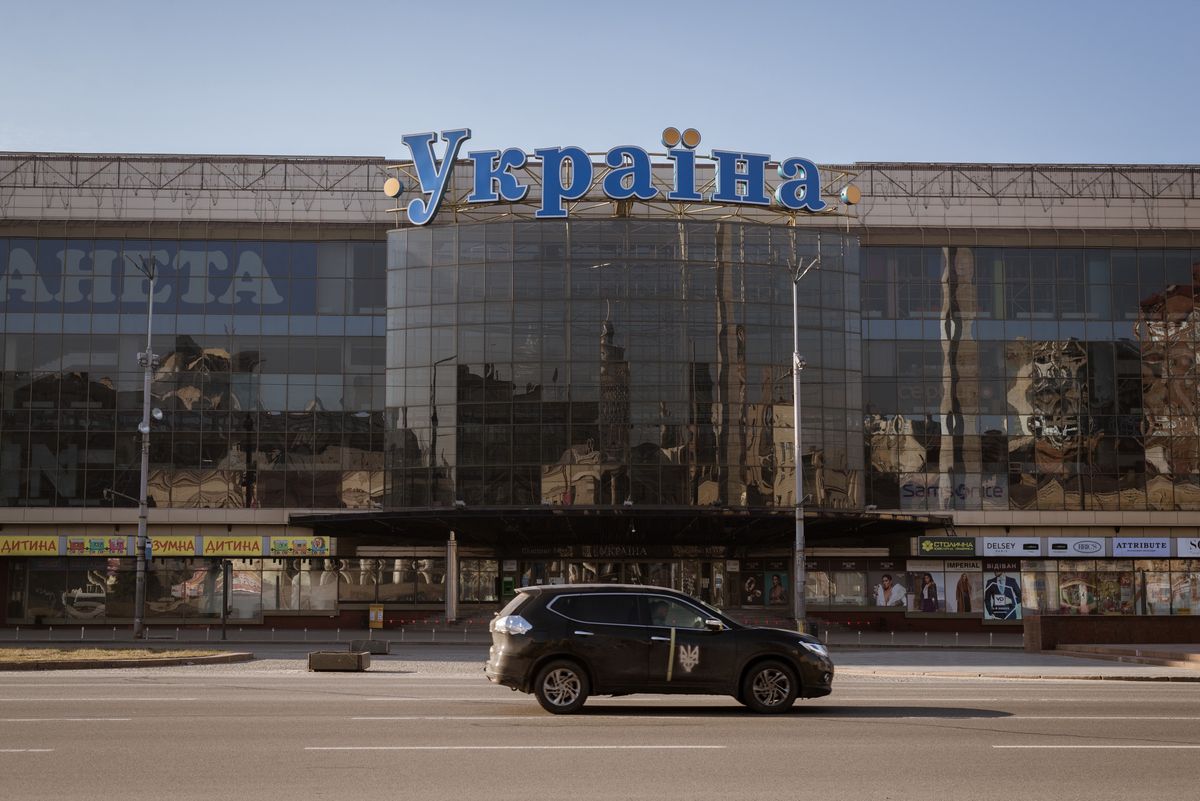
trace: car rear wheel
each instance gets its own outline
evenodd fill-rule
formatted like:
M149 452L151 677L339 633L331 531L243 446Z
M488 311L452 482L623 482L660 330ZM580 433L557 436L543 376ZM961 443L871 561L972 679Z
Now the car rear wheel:
M798 694L799 685L795 672L784 663L772 660L757 664L748 671L743 681L740 700L748 707L757 713L781 713L791 708Z
M557 660L549 663L540 670L534 683L534 693L541 706L548 711L555 714L570 714L576 712L584 705L590 690L587 675L577 663L566 660Z

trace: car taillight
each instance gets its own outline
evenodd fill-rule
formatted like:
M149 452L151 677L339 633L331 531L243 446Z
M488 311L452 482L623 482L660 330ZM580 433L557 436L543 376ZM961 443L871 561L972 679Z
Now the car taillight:
M491 630L494 632L512 635L523 635L531 631L533 627L529 622L519 615L510 615L497 618L491 623Z

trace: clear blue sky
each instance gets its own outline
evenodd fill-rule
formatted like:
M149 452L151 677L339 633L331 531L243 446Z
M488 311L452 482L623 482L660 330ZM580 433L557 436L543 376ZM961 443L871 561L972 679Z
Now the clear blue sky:
M0 150L406 156L401 134L465 126L475 133L467 148L579 145L593 151L629 143L656 149L663 126L696 127L704 137L701 151L716 147L812 158L818 162L884 161L1200 163L1200 1L985 0L629 2L378 2L255 2L83 2L2 0L0 15Z

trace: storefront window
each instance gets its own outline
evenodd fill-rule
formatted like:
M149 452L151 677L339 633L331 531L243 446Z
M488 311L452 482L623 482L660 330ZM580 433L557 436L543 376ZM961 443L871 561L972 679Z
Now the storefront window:
M833 585L832 592L833 604L839 606L867 606L867 573L863 571L835 571L833 575Z
M459 572L460 580L459 599L463 602L469 603L476 602L493 602L498 600L497 594L499 570L499 564L496 560L486 559L462 559L459 563Z
M1135 585L1132 560L1118 560L1117 561L1100 563L1101 570L1097 571L1095 584L1097 592L1097 613L1111 615L1128 615L1134 613L1134 601Z
M1088 560L1081 560L1077 562L1064 562L1060 565L1058 587L1058 614L1085 615L1094 613L1096 609L1097 595L1094 576L1095 562Z
M379 572L378 599L380 603L409 604L413 603L415 598L415 584L416 574L413 560L409 558L379 559Z
M146 618L151 619L208 618L219 617L219 603L217 589L220 569L210 559L171 558L151 560L147 567L146 580Z
M341 561L338 570L338 601L348 603L373 603L376 599L377 571L376 559L346 559Z
M445 558L425 558L415 560L416 584L416 603L420 604L431 603L443 603L445 599L445 582L446 562Z
M1171 606L1174 614L1188 614L1195 615L1200 614L1200 560L1192 559L1179 559L1171 561Z
M1139 560L1134 562L1134 615L1164 615L1171 614L1171 586L1170 561L1165 559Z

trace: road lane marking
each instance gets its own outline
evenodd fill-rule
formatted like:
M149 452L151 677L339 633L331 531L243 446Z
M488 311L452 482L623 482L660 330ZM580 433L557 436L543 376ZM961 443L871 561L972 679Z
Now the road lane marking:
M535 745L525 746L514 745L512 746L348 746L306 747L305 751L497 751L520 750L714 750L727 749L726 745Z
M1189 750L1200 749L1200 744L1143 745L1097 745L993 745L993 749L1034 749L1047 750L1052 749L1091 750L1113 749L1134 750Z
M0 749L0 753L49 753L56 750L51 748L47 749L38 749L31 748L27 749Z
M14 723L35 722L124 722L131 721L131 718L0 718L0 722Z
M198 701L197 697L180 697L176 698L158 697L103 698L63 698L59 697L43 698L0 698L0 703L14 703L31 702L44 703L48 702L97 703L151 702L185 702Z

